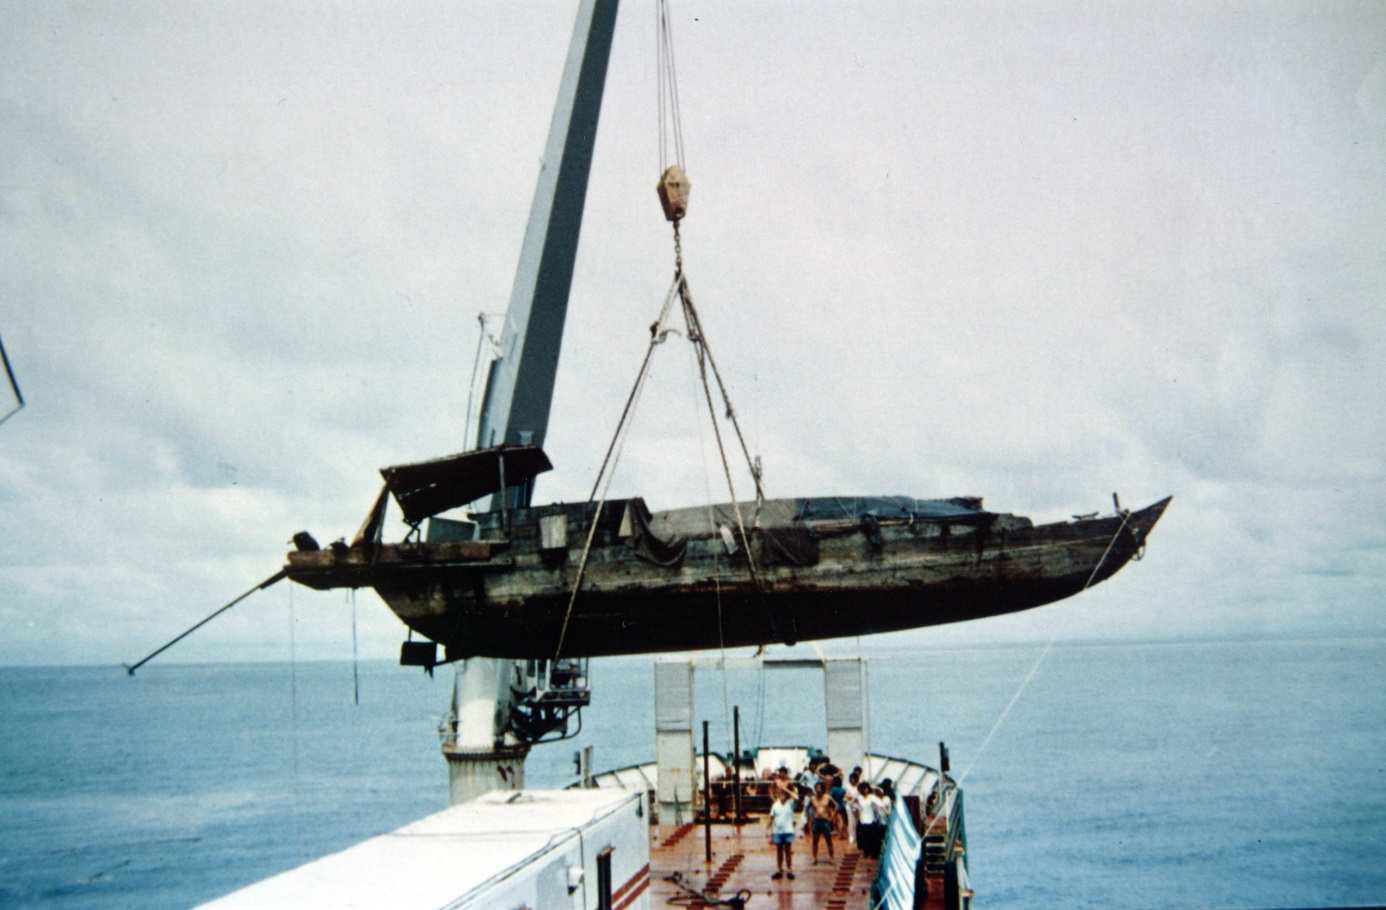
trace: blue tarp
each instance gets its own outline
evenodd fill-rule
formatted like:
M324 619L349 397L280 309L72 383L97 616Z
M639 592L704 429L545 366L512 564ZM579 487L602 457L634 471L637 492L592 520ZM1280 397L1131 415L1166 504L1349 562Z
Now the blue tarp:
M820 497L799 499L795 520L854 520L869 515L879 520L910 520L980 522L990 519L992 514L981 509L981 499L969 497L956 497L944 499L920 499L904 496L878 496L874 497Z
M872 885L872 906L881 910L913 910L914 900L916 865L920 856L922 839L915 829L908 810L902 799L897 797L887 823L887 830L878 865L877 875Z

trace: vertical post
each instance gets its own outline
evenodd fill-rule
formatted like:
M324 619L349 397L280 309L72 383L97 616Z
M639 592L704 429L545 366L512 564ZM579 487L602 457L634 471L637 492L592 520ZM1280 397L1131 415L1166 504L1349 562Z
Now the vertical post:
M693 702L693 667L688 661L659 660L655 664L655 743L657 766L657 794L659 817L668 821L676 818L680 811L680 799L692 804L696 791L695 754L692 712Z
M738 831L742 821L741 794L741 783L739 765L740 754L739 723L739 706L734 706L733 711L733 800L734 823Z
M703 746L704 758L703 762L704 780L704 817L705 839L705 860L709 865L712 861L713 853L712 849L711 816L712 810L711 795L709 731L709 722L705 719L702 723L703 729Z
M864 662L856 659L832 659L823 662L825 693L826 745L828 755L839 767L849 769L856 765L864 765L865 747L864 738Z
M944 801L946 792L945 781L950 769L950 764L948 751L944 742L940 740L939 745L940 760L939 765L939 776L937 784L937 794L935 802L935 814L942 814L944 810Z

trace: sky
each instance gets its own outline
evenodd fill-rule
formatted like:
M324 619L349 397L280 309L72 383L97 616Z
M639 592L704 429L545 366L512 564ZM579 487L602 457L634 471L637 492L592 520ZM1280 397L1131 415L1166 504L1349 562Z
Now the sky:
M771 496L848 494L979 495L990 509L1047 521L1174 496L1141 561L1081 596L1024 614L864 641L927 647L1006 642L1386 634L1386 494L1383 489L1386 263L1386 5L1375 3L724 3L674 0L674 34L691 205L683 230L684 263L705 327ZM481 315L505 310L576 7L574 3L9 3L0 5L0 331L28 406L0 428L0 664L130 663L276 570L296 530L326 541L354 533L379 488L379 467L461 451ZM540 480L536 501L586 499L672 274L672 240L653 188L659 172L654 5L627 0L618 22L546 447L557 468ZM254 596L177 647L169 661L350 658L394 656L406 630L372 592L317 594L285 583ZM707 422L700 422L686 343L661 350L610 494L643 496L655 510L726 499Z

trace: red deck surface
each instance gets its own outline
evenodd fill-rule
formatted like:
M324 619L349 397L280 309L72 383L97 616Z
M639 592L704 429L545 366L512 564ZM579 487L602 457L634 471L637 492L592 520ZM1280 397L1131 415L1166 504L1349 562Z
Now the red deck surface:
M651 828L651 907L681 906L694 910L710 906L695 893L722 901L744 889L752 894L746 905L751 910L814 908L821 910L864 910L870 906L870 885L876 874L876 861L865 856L845 840L834 840L835 861L829 862L826 848L820 841L819 864L813 864L811 842L800 834L793 843L793 878L772 879L776 869L776 848L771 844L764 818L754 818L739 828L719 822L712 826L712 862L707 864L703 825L659 825ZM941 887L931 887L929 907L942 907ZM670 881L675 876L689 891Z

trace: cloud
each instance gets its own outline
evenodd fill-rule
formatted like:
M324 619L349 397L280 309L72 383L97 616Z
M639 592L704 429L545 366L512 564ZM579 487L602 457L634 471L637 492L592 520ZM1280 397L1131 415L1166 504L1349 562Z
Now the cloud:
M1143 562L1070 603L926 635L927 640L1380 632L1383 567L1382 295L1386 287L1386 122L1382 119L1378 8L1202 7L1168 11L1075 4L919 7L879 2L844 19L837 4L688 4L676 11L680 87L693 196L683 247L697 305L772 496L839 492L985 495L988 506L1045 520L1176 494ZM30 407L0 428L0 662L128 660L273 571L292 532L307 527L324 540L352 533L378 487L377 467L460 450L479 314L505 308L567 39L571 10L405 4L321 14L288 4L151 8L16 6L0 12L0 324ZM654 78L649 23L625 9L617 30L548 439L557 470L541 481L541 497L586 497L672 274L672 242L655 200ZM664 508L724 497L683 342L664 347L612 490ZM251 600L186 645L187 659L284 655L290 596L280 587ZM351 630L342 598L293 592L299 653L344 656ZM366 593L358 613L368 654L389 654L403 627Z

